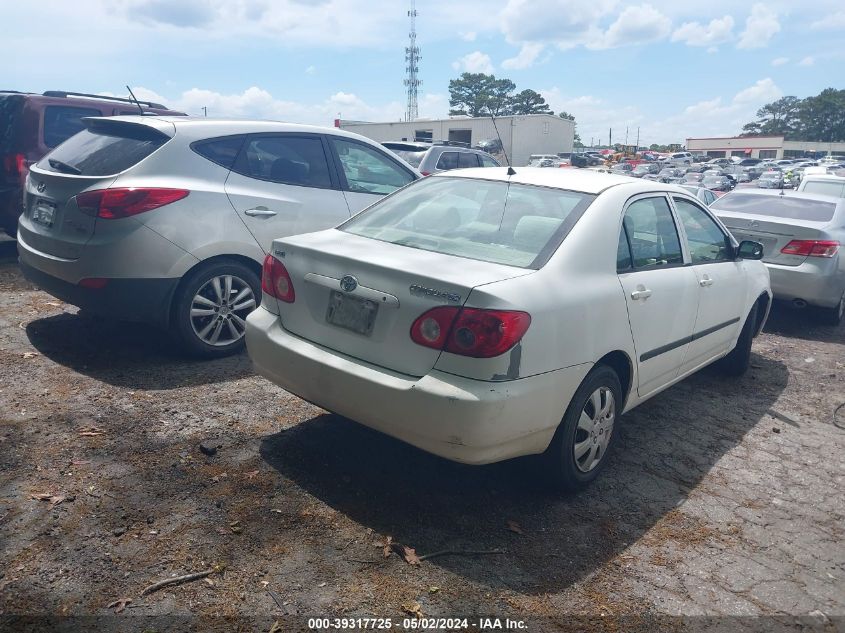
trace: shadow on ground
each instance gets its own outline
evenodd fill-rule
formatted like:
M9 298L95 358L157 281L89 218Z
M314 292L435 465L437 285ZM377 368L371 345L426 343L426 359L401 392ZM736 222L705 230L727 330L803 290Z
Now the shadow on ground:
M254 374L251 361L245 352L230 357L209 361L197 360L187 357L176 342L165 331L149 325L94 318L66 313L32 321L26 325L27 336L34 347L44 356L75 371L113 385L137 390L161 390L215 383L239 379Z
M423 554L446 549L469 550L504 549L505 555L432 557L431 563L494 588L505 588L536 595L561 590L601 567L681 503L721 457L739 443L747 431L765 415L788 382L784 364L754 354L753 367L742 380L724 380L711 369L695 375L624 416L610 467L594 485L578 495L568 496L547 492L539 482L535 459L523 458L483 467L464 466L432 456L403 443L333 415L322 415L263 441L260 453L266 462L320 500L380 534L389 535ZM523 536L507 529L508 521L516 521L524 532ZM681 537L695 526L673 524Z
M845 323L836 326L826 325L816 310L810 307L801 309L797 309L786 303L776 301L773 305L765 328L766 332L794 338L827 343L845 343Z

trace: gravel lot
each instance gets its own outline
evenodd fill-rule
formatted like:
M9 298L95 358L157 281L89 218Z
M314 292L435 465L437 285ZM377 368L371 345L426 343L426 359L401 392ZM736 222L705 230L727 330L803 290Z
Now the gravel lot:
M28 285L18 274L13 241L0 242L0 629L29 631L94 626L116 630L266 630L302 630L312 616L389 617L396 624L415 615L476 618L489 615L527 622L528 630L653 630L657 628L738 630L845 630L845 432L833 425L833 409L845 400L845 328L818 326L809 314L775 308L765 333L754 342L751 372L740 380L725 380L709 370L694 376L623 417L614 461L595 486L576 496L551 495L536 484L533 460L524 459L483 468L452 464L319 410L254 375L247 355L206 363L182 359L165 336L151 328L90 319ZM498 554L440 554L415 566L382 551L386 536L423 554L498 550ZM140 595L154 581L201 570L215 570L208 578ZM107 605L121 598L133 599L120 615ZM199 451L201 441L219 448L213 457Z

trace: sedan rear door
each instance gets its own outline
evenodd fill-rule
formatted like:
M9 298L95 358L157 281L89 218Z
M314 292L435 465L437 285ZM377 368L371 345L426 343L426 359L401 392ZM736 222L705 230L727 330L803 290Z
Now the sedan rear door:
M688 350L696 320L698 305L698 282L694 271L685 265L679 233L667 197L661 195L636 197L626 208L619 243L618 268L620 283L624 291L637 358L638 372L638 394L643 397L665 386L677 377Z
M231 203L264 252L269 252L273 239L330 228L348 219L349 209L335 173L330 167L327 148L322 134L273 133L249 135L225 183L225 191Z

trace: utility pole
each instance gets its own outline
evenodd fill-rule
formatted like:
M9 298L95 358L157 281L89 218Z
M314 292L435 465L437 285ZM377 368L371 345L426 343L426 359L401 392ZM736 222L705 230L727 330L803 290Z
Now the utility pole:
M407 100L406 121L412 121L418 119L418 89L422 82L418 77L418 66L420 59L420 50L416 43L416 29L415 25L416 21L417 13L415 6L415 0L411 0L411 7L408 13L411 25L409 36L409 46L405 48L406 71L406 78L403 83L407 88Z
M627 151L628 141L628 126L626 126L625 139L625 144L624 142L625 147L625 151Z
M639 151L640 131L640 127L638 125L637 132L636 151Z
M612 138L612 128L609 128L609 140L608 144L609 148L613 149Z
M203 106L202 109L204 113L204 116L207 117L207 107L205 106Z

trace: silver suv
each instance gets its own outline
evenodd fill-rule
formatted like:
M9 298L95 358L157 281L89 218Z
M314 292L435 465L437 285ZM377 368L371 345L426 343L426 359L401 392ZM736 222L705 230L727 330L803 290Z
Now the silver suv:
M481 150L468 147L464 144L446 141L426 142L385 142L381 144L418 169L423 176L427 176L437 172L461 168L486 167L497 167L501 165L489 154Z
M18 223L18 248L23 275L49 293L90 313L158 324L174 331L191 353L207 357L221 356L242 348L246 314L255 308L261 294L261 264L275 238L330 228L389 193L421 177L417 171L367 138L337 129L261 121L235 121L165 117L127 116L85 119L86 128L32 166L25 185L24 212Z

